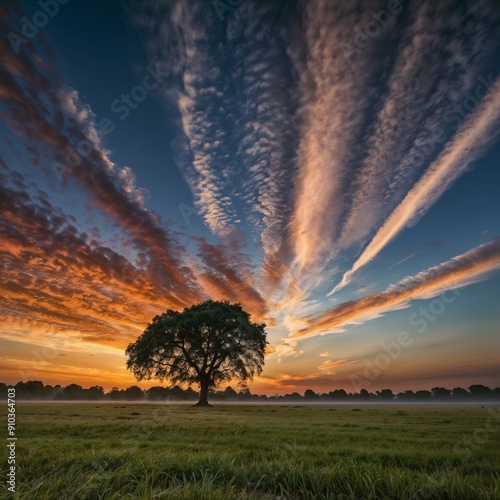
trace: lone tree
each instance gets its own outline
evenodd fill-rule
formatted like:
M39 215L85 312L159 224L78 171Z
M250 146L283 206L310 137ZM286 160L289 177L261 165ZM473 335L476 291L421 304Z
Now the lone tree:
M169 310L153 319L144 332L134 343L129 344L125 352L129 356L126 365L133 373L137 380L156 378L161 381L167 379L174 383L197 383L200 388L200 396L197 406L210 406L208 402L208 391L222 382L235 378L242 382L252 379L255 374L261 374L264 361L264 352L267 344L265 328L265 324L251 323L249 314L245 312L239 304L231 304L227 301L215 301L209 300L185 309L181 312Z

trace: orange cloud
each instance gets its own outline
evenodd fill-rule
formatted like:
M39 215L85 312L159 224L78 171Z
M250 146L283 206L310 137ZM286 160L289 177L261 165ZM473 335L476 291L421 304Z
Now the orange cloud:
M365 321L370 318L379 316L387 311L407 307L409 301L434 296L445 291L480 279L483 275L500 267L500 240L496 240L475 248L448 261L406 279L384 291L371 294L358 300L347 302L332 308L326 312L307 318L309 325L305 328L290 334L290 338L300 338L313 336L321 332L325 333L351 323Z

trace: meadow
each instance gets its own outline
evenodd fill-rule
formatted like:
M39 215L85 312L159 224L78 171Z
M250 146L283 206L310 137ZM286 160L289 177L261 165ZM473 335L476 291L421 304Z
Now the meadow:
M17 484L15 498L30 499L277 499L421 499L428 498L451 499L500 498L500 408L496 405L459 406L429 405L287 405L217 405L212 408L195 408L188 405L115 403L37 403L17 402ZM2 458L2 470L8 469L5 452ZM6 497L6 485L2 480L2 496ZM3 405L2 418L6 423L6 409Z

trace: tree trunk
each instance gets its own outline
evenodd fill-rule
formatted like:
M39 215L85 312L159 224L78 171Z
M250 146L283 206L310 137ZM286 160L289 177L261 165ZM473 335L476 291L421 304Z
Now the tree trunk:
M200 392L199 401L194 405L197 406L211 406L208 402L209 380L207 379L201 379L200 382Z

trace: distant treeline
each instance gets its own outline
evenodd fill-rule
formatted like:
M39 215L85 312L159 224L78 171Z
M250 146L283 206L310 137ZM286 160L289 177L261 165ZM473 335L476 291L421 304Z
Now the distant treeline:
M245 402L251 401L260 402L314 402L383 401L412 402L453 401L457 402L476 401L500 401L500 387L492 389L483 385L472 385L466 389L458 387L451 390L441 387L435 387L431 391L421 390L416 392L409 390L395 394L389 389L373 392L363 389L359 392L349 393L342 389L335 390L327 393L317 393L309 389L302 395L297 392L283 395L270 396L253 394L247 389L238 392L229 387L223 390L210 392L210 399L214 401ZM136 401L144 400L149 401L194 401L198 399L198 392L190 388L184 389L178 386L168 387L154 387L144 390L136 386L132 386L126 389L114 388L107 392L99 385L86 388L76 384L71 384L64 387L57 385L45 385L40 381L19 382L14 386L0 383L0 393L3 399L7 397L7 388L15 387L16 393L16 399L31 400L54 400L58 401L81 400Z

